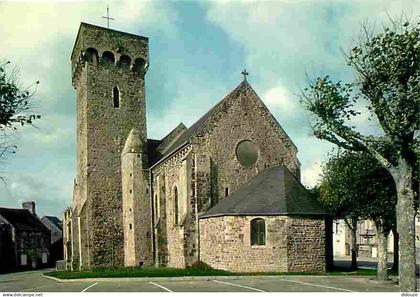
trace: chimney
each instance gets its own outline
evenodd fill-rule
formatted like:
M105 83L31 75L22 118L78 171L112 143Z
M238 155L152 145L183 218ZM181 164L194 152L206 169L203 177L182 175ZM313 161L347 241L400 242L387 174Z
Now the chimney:
M26 209L34 215L36 214L35 207L35 202L33 201L26 201L28 202L23 202L22 204L22 208L25 209Z

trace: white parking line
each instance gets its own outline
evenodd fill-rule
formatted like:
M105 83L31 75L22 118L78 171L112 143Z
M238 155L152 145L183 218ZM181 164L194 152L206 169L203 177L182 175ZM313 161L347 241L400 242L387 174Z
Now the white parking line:
M98 284L98 282L95 283L87 287L80 292L85 292L90 288Z
M216 282L229 285L234 286L240 287L256 291L261 292L265 292L265 291L255 288L247 286L245 286L237 284L216 280L212 280L215 282Z
M174 292L169 289L159 284L153 282L149 282L149 283L154 285L167 291L168 292Z
M290 280L282 279L278 279L282 281L295 283L300 284L312 286L317 287L332 289L341 291L350 292L356 292L354 291L345 289L334 287L321 285L308 283L299 281Z

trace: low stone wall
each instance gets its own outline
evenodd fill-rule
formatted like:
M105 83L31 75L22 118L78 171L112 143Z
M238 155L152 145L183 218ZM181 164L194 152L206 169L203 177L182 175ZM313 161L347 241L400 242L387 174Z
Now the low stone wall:
M323 219L292 218L285 216L223 216L210 218L200 219L200 260L208 264L214 268L237 272L287 272L291 271L310 272L325 272L325 225ZM256 218L261 218L265 220L266 228L266 246L252 246L250 240L250 221Z

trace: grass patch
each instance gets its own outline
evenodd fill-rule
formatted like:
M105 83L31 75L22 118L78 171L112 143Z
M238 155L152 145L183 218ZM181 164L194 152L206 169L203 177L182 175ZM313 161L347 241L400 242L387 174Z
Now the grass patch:
M377 270L375 269L358 269L357 271L341 270L336 270L328 272L327 271L327 275L350 276L376 276L377 274ZM389 276L396 276L398 275L397 272L393 271L388 271Z
M194 267L183 269L164 267L159 268L153 267L146 267L142 268L136 267L126 267L122 268L109 268L99 269L99 268L87 271L57 271L45 273L45 275L55 277L62 279L96 278L109 278L132 277L174 277L197 276L216 276L239 275L234 273L226 271L199 267Z
M360 269L356 271L336 270L330 272L324 273L285 272L247 273L237 273L221 270L214 269L203 263L193 265L193 267L184 269L164 267L156 268L158 267L127 267L105 268L98 268L87 271L57 271L45 273L45 275L55 277L62 279L98 278L110 278L133 277L175 277L198 276L235 276L242 275L253 276L276 275L316 275L339 276L376 276L376 270L372 269ZM396 275L396 272L390 272L390 275Z

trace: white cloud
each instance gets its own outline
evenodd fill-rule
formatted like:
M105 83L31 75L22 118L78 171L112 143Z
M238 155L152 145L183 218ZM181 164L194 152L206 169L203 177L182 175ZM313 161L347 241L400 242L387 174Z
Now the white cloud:
M302 171L302 183L306 186L310 188L315 186L318 185L321 180L322 167L322 163L319 159L311 164Z
M39 47L49 39L56 36L57 34L75 36L80 22L88 22L102 26L106 26L106 20L102 18L106 13L106 6L107 2L103 1L53 2L37 2L4 2L0 3L0 18L2 21L2 26L0 30L2 37L0 44L2 49L12 53L17 50L24 51L29 55L33 48ZM175 12L169 5L165 5L161 2L153 1L110 1L110 16L116 20L111 21L111 28L119 30L120 28L129 29L154 26L158 25L160 29L173 33L177 16Z
M292 111L296 108L296 104L293 96L283 85L279 84L278 85L270 89L262 95L262 99L268 107L272 112L277 111L281 113L288 113Z
M367 20L378 29L382 29L382 24L389 24L389 17L399 17L404 12L410 19L420 16L420 0L404 0L398 1L378 0L336 1L325 1L217 1L208 3L207 20L221 29L235 42L244 49L246 64L258 89L268 90L262 97L272 111L276 115L288 134L297 145L299 150L299 158L302 162L303 181L306 185L312 186L317 183L320 171L320 163L313 161L323 159L327 151L333 147L332 145L304 134L311 130L309 118L300 104L295 103L287 90L295 91L303 88L307 83L305 75L307 73L309 77L330 74L333 79L348 79L353 75L345 64L341 49L349 50L357 37L363 23ZM376 120L368 121L368 114L365 110L362 115L352 121L362 133L378 133ZM280 75L282 84L278 85Z
M20 208L22 201L35 201L37 205L37 212L40 216L47 215L53 215L61 217L64 209L68 206L72 195L72 176L67 172L63 172L58 168L54 168L51 166L46 166L45 170L37 172L28 172L10 173L4 184L2 181L0 184L1 204L3 207Z
M212 85L210 80L200 79L200 75L191 73L190 75L174 78L177 89L174 97L169 101L167 106L161 110L161 114L149 113L147 118L148 132L149 133L148 137L153 138L160 139L165 136L181 122L183 122L188 128L202 116L212 107L218 102L224 98L230 90L226 90L217 86ZM202 91L206 89L206 93Z

